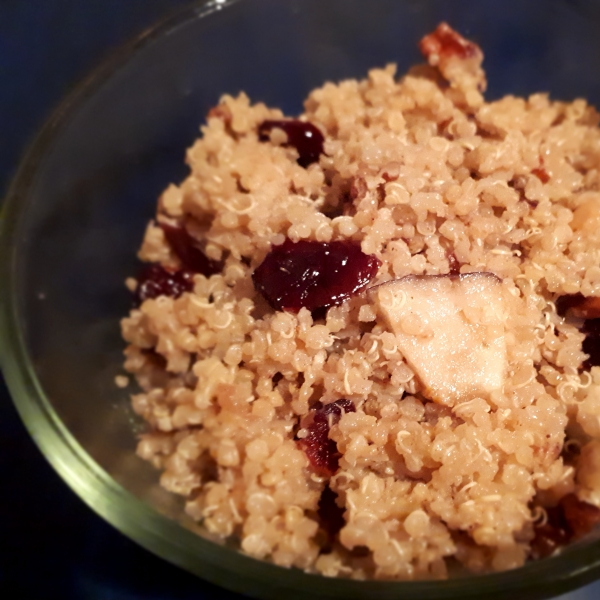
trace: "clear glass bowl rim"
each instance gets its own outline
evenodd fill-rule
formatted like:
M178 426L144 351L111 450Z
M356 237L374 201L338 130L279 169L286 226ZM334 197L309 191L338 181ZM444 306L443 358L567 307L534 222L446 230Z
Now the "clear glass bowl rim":
M20 329L20 310L17 299L18 233L26 220L28 194L34 185L37 168L69 122L70 116L131 58L159 38L170 34L191 20L207 18L216 11L247 0L200 0L167 16L113 52L67 95L47 120L25 154L8 190L0 216L0 365L17 411L37 446L60 476L89 507L124 534L155 554L211 582L241 593L262 598L281 598L284 593L290 598L388 599L419 600L478 599L501 600L510 597L532 600L551 597L569 591L600 577L600 541L576 544L555 557L531 563L512 571L438 581L403 582L361 581L328 578L255 560L233 550L204 539L164 516L117 484L87 453L69 432L53 409L37 378Z

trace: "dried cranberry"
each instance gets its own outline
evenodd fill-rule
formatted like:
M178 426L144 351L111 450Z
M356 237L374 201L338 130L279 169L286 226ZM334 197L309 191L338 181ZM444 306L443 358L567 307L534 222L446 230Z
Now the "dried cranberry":
M565 317L571 308L575 307L582 303L586 299L583 295L579 293L574 294L569 294L558 297L555 301L555 304L557 312L560 316Z
M586 297L579 293L560 296L555 302L557 313L562 316L568 316L585 319L580 331L586 335L582 345L582 350L590 356L583 364L584 369L589 369L593 366L600 366L600 297Z
M569 541L569 536L565 528L556 527L548 523L535 527L535 536L531 544L531 558L538 559L545 558L553 554L557 549L566 545Z
M355 412L355 407L351 401L343 399L324 406L320 402L310 415L312 421L306 428L308 432L307 436L297 441L298 446L304 451L311 464L312 468L319 474L327 476L335 475L339 467L339 459L341 455L338 451L336 443L329 438L329 426L337 423L343 412Z
M545 523L540 525L535 525L535 536L531 544L531 552L532 558L538 559L547 557L554 553L555 550L567 544L570 539L570 531L562 510L560 506L545 508L547 519Z
M311 311L311 316L313 320L313 322L321 321L326 319L328 307L320 307Z
M581 332L591 337L600 338L600 319L596 318L597 319L589 319L585 320L581 328Z
M343 513L344 509L339 507L336 502L337 494L327 485L323 490L319 499L317 512L321 528L327 533L329 546L331 546L337 535L345 524ZM330 548L324 548L323 551L326 551Z
M600 297L586 297L580 305L571 307L571 312L572 316L587 319L596 319L600 318Z
M579 500L575 494L569 494L560 499L560 506L564 515L564 519L568 525L572 539L577 539L584 536L591 531L600 520L600 509L592 504Z
M199 273L208 276L221 272L223 266L221 262L216 261L209 259L199 247L197 242L187 231L184 226L175 226L160 222L160 226L170 247L177 256L185 268L195 273Z
M582 347L583 352L589 355L588 359L584 362L583 367L589 370L593 366L600 366L600 319L592 319L590 320L586 320L581 330L586 336L583 342Z
M159 265L155 264L147 267L143 270L138 278L138 284L134 294L134 302L137 307L144 301L150 298L155 298L162 295L177 298L185 292L193 291L193 273L189 271L181 269L177 269L169 270Z
M562 316L569 316L586 319L595 319L600 318L600 297L586 297L579 293L560 296L555 302L558 314Z
M544 524L535 526L535 536L531 544L531 556L535 559L544 558L553 554L555 550L589 533L600 521L600 509L593 505L579 500L575 494L568 494L559 501L558 507L546 508L547 520Z
M329 426L325 423L314 423L308 430L308 434L305 438L298 440L298 445L305 453L315 471L320 474L328 476L334 475L337 471L339 467L339 456L336 443L328 438Z
M275 310L287 310L296 312L304 307L312 311L318 309L340 304L364 288L375 275L381 263L377 257L363 253L358 243L350 241L339 241L324 243L309 241L302 241L294 243L288 239L282 245L273 247L262 263L254 272L252 277L255 287Z
M299 155L298 164L305 168L314 162L318 162L320 154L323 153L324 136L316 126L311 123L297 120L265 120L258 128L259 139L262 141L268 141L271 130L275 128L281 129L286 133L288 140L286 145L294 147L297 151Z

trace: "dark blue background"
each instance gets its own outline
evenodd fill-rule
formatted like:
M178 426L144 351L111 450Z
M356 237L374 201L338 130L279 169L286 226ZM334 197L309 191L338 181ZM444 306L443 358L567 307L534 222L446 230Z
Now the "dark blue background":
M4 598L80 600L187 599L241 598L204 582L153 556L124 537L90 511L63 483L45 461L21 424L0 377L0 567L0 596ZM116 45L143 30L165 14L189 4L189 0L0 0L0 198L4 194L24 150L51 110L69 90ZM600 597L600 587L594 586L571 596L580 600Z
M0 377L0 573L0 597L23 599L98 600L171 599L235 599L240 597L213 586L155 557L123 536L99 518L72 493L50 467L30 439L13 407L3 382ZM66 92L118 44L142 31L165 14L189 4L187 0L0 0L0 198L4 195L23 153L44 120Z

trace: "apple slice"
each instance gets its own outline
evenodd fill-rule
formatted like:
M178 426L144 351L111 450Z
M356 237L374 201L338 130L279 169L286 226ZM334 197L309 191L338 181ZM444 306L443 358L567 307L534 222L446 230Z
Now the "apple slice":
M506 314L503 287L500 279L490 273L473 273L461 275L427 276L409 276L374 287L369 292L371 301L396 337L398 347L423 384L425 396L438 403L451 406L457 401L477 397L487 397L491 392L502 388L507 368L505 333Z

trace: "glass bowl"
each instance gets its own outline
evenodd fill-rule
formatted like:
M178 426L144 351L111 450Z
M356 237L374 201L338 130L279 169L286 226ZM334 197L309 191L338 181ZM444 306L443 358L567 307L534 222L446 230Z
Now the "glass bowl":
M208 109L216 104L221 94L245 90L253 100L282 108L287 115L298 114L308 91L327 80L364 76L370 67L397 61L400 74L420 59L416 43L443 19L484 47L489 84L488 98L548 90L554 98L567 99L582 96L600 105L598 10L594 2L555 0L531 2L384 0L215 0L197 3L160 23L114 54L63 102L42 130L21 165L6 200L0 243L0 356L4 374L21 417L48 460L83 500L115 527L156 554L208 580L244 594L264 598L416 599L545 598L573 589L600 576L600 541L594 536L568 547L559 555L509 572L431 582L398 583L330 579L253 560L216 541L181 515L181 501L158 488L158 473L135 456L135 432L140 425L129 407L128 390L117 390L113 379L121 372L122 350L118 321L129 309L130 297L122 282L137 269L135 253L160 191L185 177L184 149L192 143Z

